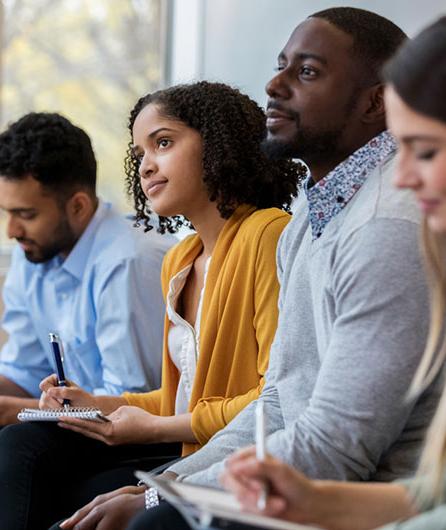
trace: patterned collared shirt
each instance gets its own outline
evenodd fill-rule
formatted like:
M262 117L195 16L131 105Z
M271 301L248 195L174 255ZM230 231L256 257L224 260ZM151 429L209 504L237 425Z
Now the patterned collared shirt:
M309 217L313 241L321 236L326 225L346 206L363 184L370 173L392 153L396 150L396 142L394 138L388 131L384 131L356 151L336 167L322 179L310 188L311 174L306 180L303 187L307 198L309 209Z

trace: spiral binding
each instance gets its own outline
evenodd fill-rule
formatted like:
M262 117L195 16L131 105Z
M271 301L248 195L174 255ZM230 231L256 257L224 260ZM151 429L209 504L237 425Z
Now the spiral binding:
M67 417L91 420L101 419L102 415L101 411L97 409L89 407L67 407L69 408L57 409L22 409L17 418L22 421L47 421L56 420L62 417Z

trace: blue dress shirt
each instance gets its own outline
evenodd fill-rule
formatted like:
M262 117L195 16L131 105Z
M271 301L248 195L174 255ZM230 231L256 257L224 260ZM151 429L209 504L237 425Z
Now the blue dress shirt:
M56 371L48 338L49 332L58 333L63 343L65 376L92 393L117 395L124 391L145 391L159 388L160 379L164 310L160 281L161 264L165 253L177 240L171 236L158 234L155 230L146 233L141 229L134 228L131 220L120 215L110 205L100 201L94 216L71 252L64 261L58 256L45 263L35 264L27 261L20 246L14 249L11 266L6 279L3 292L5 307L3 325L9 337L0 354L0 373L36 397L40 395L39 384L42 379Z

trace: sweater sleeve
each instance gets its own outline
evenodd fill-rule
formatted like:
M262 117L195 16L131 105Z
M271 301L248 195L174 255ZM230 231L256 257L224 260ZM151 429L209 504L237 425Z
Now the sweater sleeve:
M150 392L144 393L134 393L126 392L121 395L127 401L128 405L135 406L141 408L150 413L156 415L160 415L161 411L160 410L161 398L162 390L158 389Z
M404 400L424 346L429 314L426 285L419 255L414 250L418 235L418 227L410 222L381 219L370 224L344 241L345 248L339 249L337 259L333 266L333 288L337 302L337 314L312 395L302 413L282 429L278 428L267 437L267 449L272 455L301 470L313 478L333 478L347 480L366 480L374 473L378 462L401 432L415 404ZM195 466L188 464L188 459L178 467L179 474L189 475L186 480L198 484L215 485L223 466L217 462L228 455L231 449L247 445L247 428L252 428L254 409L248 406L224 431L219 434L194 456ZM272 352L264 390L261 397L265 399L270 386L271 368L278 374L283 361L277 339ZM195 461L209 454L211 458L206 458L207 469ZM288 403L278 401L278 412L286 408ZM271 383L277 388L277 380L281 376L275 375ZM268 411L268 418L275 419L275 410ZM267 407L272 401L273 394L268 392Z
M276 271L276 248L279 237L289 220L288 216L275 219L266 225L259 239L255 264L254 307L254 318L253 322L258 348L257 368L258 378L258 384L243 394L231 397L211 397L200 399L192 412L191 426L197 441L203 446L217 432L222 429L243 409L251 402L259 397L264 384L264 375L268 367L270 349L277 327L278 311L277 304L279 289Z
M405 464L410 456L409 437L401 438L411 416L411 427L415 427L417 403L404 399L423 352L428 326L428 293L420 257L416 249L419 226L409 221L381 218L369 222L341 241L331 267L333 297L336 302L336 312L313 391L306 407L293 421L288 422L286 430L274 433L266 440L269 453L313 478L331 478L339 480L367 480L375 474L379 463L382 467L388 449L399 439L406 441L400 453L399 466ZM435 401L432 389L425 399Z

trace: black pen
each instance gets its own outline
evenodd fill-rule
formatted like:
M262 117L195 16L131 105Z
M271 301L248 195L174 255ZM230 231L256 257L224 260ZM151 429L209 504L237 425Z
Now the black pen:
M63 347L58 335L54 333L49 333L49 340L52 347L56 368L57 377L58 381L57 382L58 386L67 386L63 366ZM63 399L63 407L66 408L70 406L70 401L67 399Z

